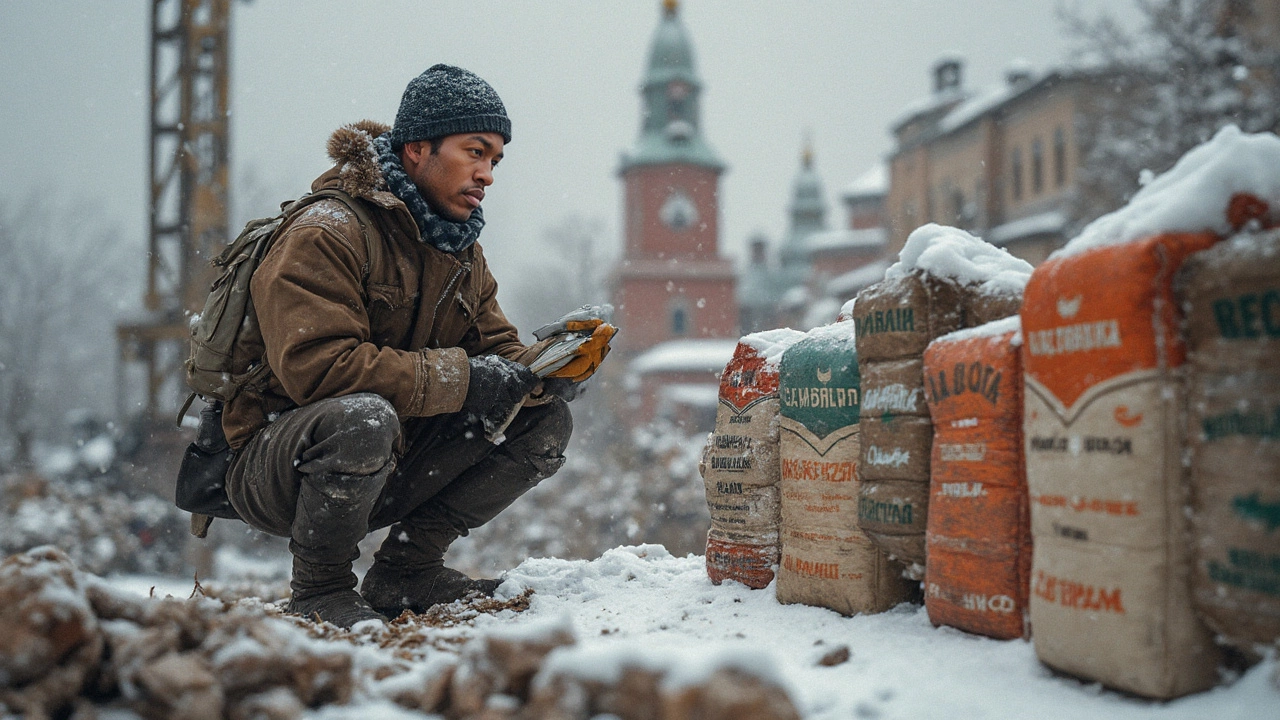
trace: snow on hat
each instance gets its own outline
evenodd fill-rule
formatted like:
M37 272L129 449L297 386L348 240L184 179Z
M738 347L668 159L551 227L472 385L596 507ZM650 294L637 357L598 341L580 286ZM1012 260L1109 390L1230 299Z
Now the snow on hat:
M398 148L409 142L428 140L462 132L494 132L503 136L505 142L511 142L511 124L503 104L494 89L484 80L467 70L444 64L436 64L409 82L404 92L390 137L393 146Z

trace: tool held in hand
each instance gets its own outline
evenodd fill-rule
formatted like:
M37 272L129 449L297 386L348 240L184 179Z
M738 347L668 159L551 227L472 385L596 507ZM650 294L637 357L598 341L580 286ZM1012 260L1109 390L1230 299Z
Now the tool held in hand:
M608 322L612 316L613 308L610 304L598 305L586 305L565 315L555 322L543 326L534 331L535 338L540 342L550 341L546 348L529 364L529 368L541 378L561 378L580 383L592 376L609 352L611 340L618 330ZM498 445L502 440L504 432L521 408L517 404L502 423L492 428L485 426L485 438Z

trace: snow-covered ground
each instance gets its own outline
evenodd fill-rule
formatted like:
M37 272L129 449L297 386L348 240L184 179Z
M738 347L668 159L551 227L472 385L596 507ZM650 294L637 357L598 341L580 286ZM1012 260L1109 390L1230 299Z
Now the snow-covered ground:
M593 561L530 559L508 573L499 595L513 596L532 588L530 609L519 614L510 610L476 617L470 633L512 632L524 627L571 624L579 645L560 650L547 663L588 664L603 669L625 662L690 668L733 662L778 678L805 718L1034 718L1038 720L1090 718L1211 718L1215 720L1280 718L1280 692L1274 679L1280 667L1274 657L1215 690L1164 703L1141 700L1055 674L1037 662L1030 642L997 641L931 625L922 607L904 605L881 615L847 618L821 608L778 604L772 587L755 591L733 582L714 587L707 578L702 556L674 557L659 545L614 548ZM156 595L187 596L191 585L147 577L118 577L112 584L145 595L156 585ZM402 709L372 702L343 708L326 708L323 718L416 717ZM849 650L849 660L829 667L820 663L825 656L837 655L842 645Z

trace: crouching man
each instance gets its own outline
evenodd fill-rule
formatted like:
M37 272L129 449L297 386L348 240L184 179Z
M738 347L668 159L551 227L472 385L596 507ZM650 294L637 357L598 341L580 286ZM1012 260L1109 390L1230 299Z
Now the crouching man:
M334 166L313 183L312 190L338 189L350 196L317 200L287 220L252 277L251 294L262 362L224 410L222 425L234 454L226 479L227 500L242 520L261 531L289 538L293 561L289 611L347 626L458 599L474 591L491 595L499 581L477 580L444 566L443 556L453 540L490 521L525 492L561 468L573 423L565 401L575 393L571 381L541 380L523 364L535 350L523 345L495 299L496 285L477 239L484 225L481 204L512 131L504 106L490 84L464 69L438 64L408 83L393 128L366 121L338 129L327 143ZM352 563L367 532L391 526L358 593ZM487 440L481 420L497 425L521 407L501 439Z

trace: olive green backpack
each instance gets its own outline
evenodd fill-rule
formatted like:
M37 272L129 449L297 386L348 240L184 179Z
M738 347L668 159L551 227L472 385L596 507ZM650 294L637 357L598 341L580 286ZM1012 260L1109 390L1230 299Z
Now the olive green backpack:
M368 257L363 269L363 284L367 284L370 268L381 254L382 243L378 241L376 226L361 202L344 192L336 189L322 189L284 205L279 215L250 221L240 234L211 264L221 270L212 284L202 312L191 320L190 356L185 364L187 384L192 392L179 416L179 423L197 394L207 401L229 402L244 388L264 379L270 370L261 356L249 357L238 351L239 339L249 326L251 302L249 281L284 224L312 203L325 199L336 199L354 211L360 225Z

